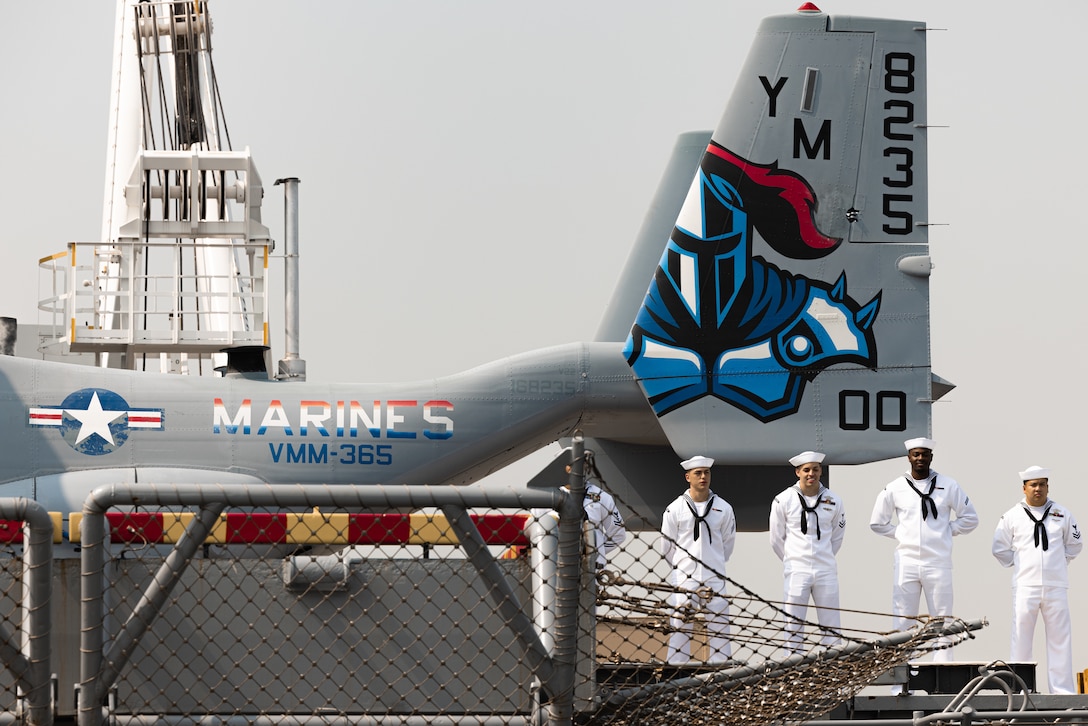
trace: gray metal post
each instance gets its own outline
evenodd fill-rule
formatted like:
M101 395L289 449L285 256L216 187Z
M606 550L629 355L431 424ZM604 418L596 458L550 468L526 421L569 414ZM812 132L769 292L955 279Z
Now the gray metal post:
M542 679L545 691L549 698L547 710L550 726L566 726L572 723L578 637L578 614L581 577L585 483L584 442L580 434L572 439L571 461L568 484L569 495L563 498L560 508L556 601L554 664L555 668L552 679Z
M5 647L5 660L9 663L28 704L27 722L32 726L48 726L53 723L52 691L50 682L51 664L50 631L50 601L52 584L53 544L53 523L47 511L35 501L25 498L0 499L0 518L23 521L25 538L23 568L26 652L25 657L17 651L12 653Z
M51 654L50 641L51 619L50 602L52 578L53 521L41 505L31 500L23 500L25 530L28 541L24 553L24 581L28 589L27 611L28 651L29 660L28 675L29 683L25 689L29 706L28 722L33 726L47 726L53 722L52 691L50 681L51 667L50 658Z
M103 602L106 524L104 508L94 506L92 494L84 504L80 535L81 545L81 575L80 579L82 599L80 609L81 628L80 643L80 683L77 701L77 715L79 726L101 726L104 719L104 708L102 703L96 699L97 683L103 658L104 606Z

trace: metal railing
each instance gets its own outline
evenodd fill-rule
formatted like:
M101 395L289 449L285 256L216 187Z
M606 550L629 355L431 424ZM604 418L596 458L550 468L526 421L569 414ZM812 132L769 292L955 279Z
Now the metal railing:
M82 726L145 720L155 713L188 718L298 720L326 714L348 723L402 722L425 718L526 724L537 718L533 689L542 688L551 703L566 698L569 714L574 658L562 659L558 624L554 653L545 646L531 612L537 586L526 560L498 560L482 529L504 509L559 508L559 492L479 492L450 487L180 486L170 487L117 486L99 489L87 499L80 523L82 627L78 719ZM360 538L327 529L367 520L382 528L401 527L403 511L436 506L445 516L437 538L457 545L375 544L360 550L309 548L291 542L307 520L334 541ZM181 508L194 512L171 547L132 534L148 520L116 514L138 501L142 507ZM576 614L579 588L581 526L576 517L572 584L562 584L572 571L560 555L555 611ZM224 512L249 533L234 544L222 532ZM110 531L129 527L127 550L110 549ZM209 545L209 538L217 529L228 544ZM472 517L469 508L493 511L489 517ZM327 515L366 512L372 519ZM278 523L296 512L291 528ZM297 514L317 507L321 517Z
M205 241L133 242L104 245L97 243L69 243L68 250L39 260L39 267L48 277L48 294L39 301L39 310L48 315L44 324L51 333L45 345L65 345L70 352L112 352L133 351L205 353L236 345L268 345L266 277L269 252L268 244ZM219 248L250 258L250 264L218 274L198 272L191 258L196 252ZM115 279L125 280L123 285L110 284Z

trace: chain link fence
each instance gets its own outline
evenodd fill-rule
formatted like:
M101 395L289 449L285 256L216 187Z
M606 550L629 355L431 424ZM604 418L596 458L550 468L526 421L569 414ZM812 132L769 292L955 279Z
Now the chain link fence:
M922 620L910 632L893 632L890 615L843 611L841 630L791 618L782 603L768 600L723 576L721 591L700 593L678 606L658 532L632 526L617 548L601 541L583 515L581 480L573 478L570 491L490 492L448 488L340 487L113 487L97 491L67 528L80 560L79 588L62 587L61 601L78 599L79 633L53 633L52 673L79 671L75 713L80 724L214 722L473 723L502 724L666 722L767 724L812 719L861 690L883 672L925 652L953 644L978 625L940 619ZM7 647L0 679L6 713L19 714L30 682L18 646L28 643L24 551L12 543L0 561L0 632ZM714 657L713 622L724 614L705 606L719 595L727 602L729 658ZM668 663L668 639L680 629L692 639L690 662ZM62 677L58 688L76 690Z
M319 518L299 513L298 521L322 522L308 533L364 542L349 546L284 543L282 514L258 509L224 513L231 524L200 547L155 611L145 614L141 607L166 564L160 547L135 541L143 530L123 516L111 517L111 528L131 528L134 542L109 557L104 570L104 670L117 673L110 687L110 716L158 713L232 716L246 714L380 714L402 716L449 714L530 714L534 675L507 620L495 606L495 585L482 578L458 545L449 522L441 515L329 511ZM500 572L518 603L531 604L533 585L528 559L498 561ZM510 527L520 531L526 515L490 512L475 518L485 543ZM115 646L127 629L142 630L129 649ZM360 532L337 529L336 520L348 522ZM502 551L507 542L487 546Z
M24 590L22 582L23 566L21 557L15 556L15 546L6 543L0 551L0 622L0 630L3 634L4 648L11 657L21 652L25 622L23 605L24 601ZM0 711L15 714L21 711L19 691L14 669L9 667L0 669Z

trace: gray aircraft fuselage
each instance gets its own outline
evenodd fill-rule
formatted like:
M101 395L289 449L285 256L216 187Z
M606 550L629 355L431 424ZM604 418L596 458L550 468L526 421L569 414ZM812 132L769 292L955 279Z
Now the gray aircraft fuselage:
M793 479L787 458L807 448L825 453L828 465L864 463L902 455L903 440L930 433L933 401L948 387L930 369L926 63L925 34L920 23L824 14L808 7L764 20L714 133L682 136L594 342L569 344L513 356L452 376L401 384L318 384L235 377L204 379L0 358L0 418L6 450L0 461L0 496L30 496L61 512L77 510L91 488L117 481L168 483L240 482L410 485L471 484L534 451L580 430L616 498L637 510L648 527L676 491L680 459L710 455L754 497L742 527L765 527L769 500ZM558 486L547 469L531 485Z

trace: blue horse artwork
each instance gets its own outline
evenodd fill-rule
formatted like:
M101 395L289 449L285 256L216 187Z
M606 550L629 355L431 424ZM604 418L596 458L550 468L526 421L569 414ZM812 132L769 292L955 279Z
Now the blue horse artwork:
M880 293L862 306L848 296L845 273L832 284L789 273L752 253L753 228L776 251L791 259L817 259L833 252L842 240L822 234L815 226L816 198L806 180L791 172L746 161L711 142L624 348L627 360L658 417L710 394L766 422L797 413L806 383L827 367L845 362L875 368L877 356L873 326L880 307Z

